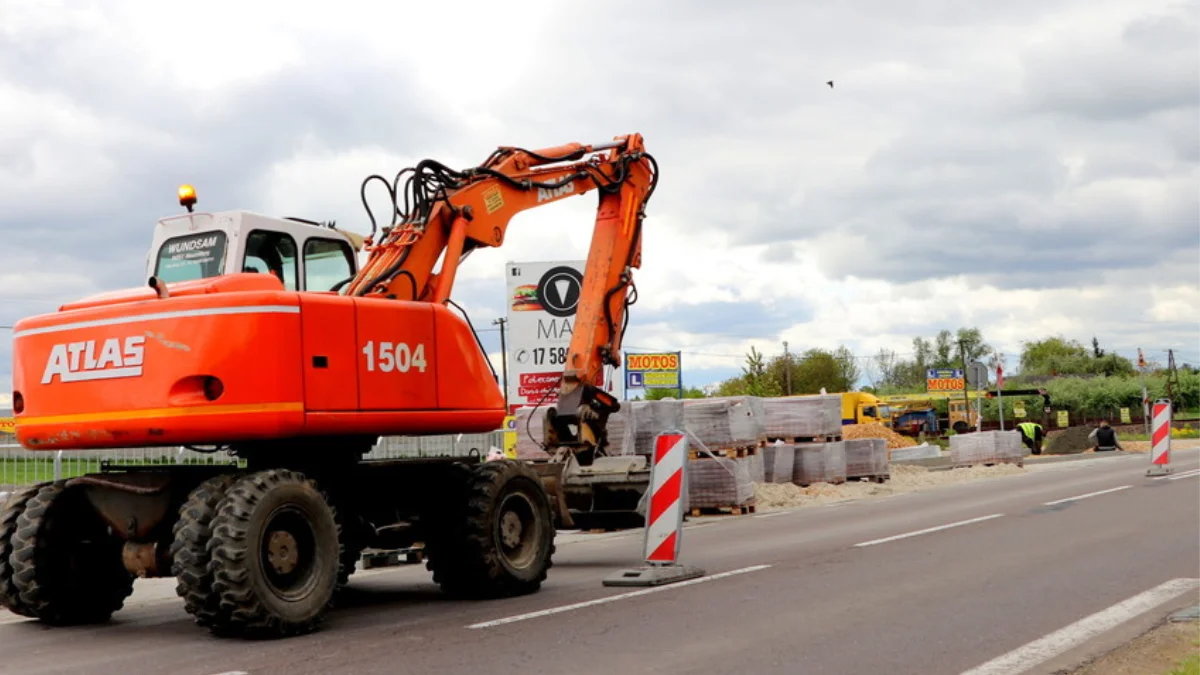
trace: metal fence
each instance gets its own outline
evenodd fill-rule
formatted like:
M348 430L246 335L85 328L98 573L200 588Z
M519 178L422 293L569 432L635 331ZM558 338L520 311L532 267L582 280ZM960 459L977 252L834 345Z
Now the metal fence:
M0 492L8 486L17 486L77 476L101 470L102 465L233 464L244 466L245 462L225 452L200 452L177 446L96 450L32 451L21 447L12 435L0 433ZM504 431L486 433L411 437L393 436L381 437L371 452L363 457L367 460L442 457L462 457L474 454L486 455L491 447L504 448Z

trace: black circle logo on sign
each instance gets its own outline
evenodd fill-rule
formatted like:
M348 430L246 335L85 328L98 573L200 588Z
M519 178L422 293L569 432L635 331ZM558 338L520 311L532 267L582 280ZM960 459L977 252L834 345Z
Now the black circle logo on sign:
M582 285L582 274L576 269L566 266L558 266L547 271L540 279L537 286L538 299L544 310L553 316L560 318L570 316L575 313L580 298Z

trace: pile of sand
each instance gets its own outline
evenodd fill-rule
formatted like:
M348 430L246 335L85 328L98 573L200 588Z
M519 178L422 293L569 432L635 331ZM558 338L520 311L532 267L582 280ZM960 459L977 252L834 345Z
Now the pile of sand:
M847 440L870 438L880 438L885 440L889 449L911 447L917 444L914 439L897 433L879 423L844 425L842 429L843 438Z
M1093 427L1081 425L1067 428L1049 439L1044 448L1044 452L1048 454L1072 454L1082 452L1092 446L1089 437Z
M908 493L945 485L977 481L991 478L1025 473L1025 469L1012 464L998 464L990 467L976 466L938 471L932 471L923 467L903 465L890 466L891 479L883 484L853 481L838 485L818 483L803 488L791 483L777 484L755 484L755 496L757 509L765 511L807 506L813 506L856 499L875 498Z

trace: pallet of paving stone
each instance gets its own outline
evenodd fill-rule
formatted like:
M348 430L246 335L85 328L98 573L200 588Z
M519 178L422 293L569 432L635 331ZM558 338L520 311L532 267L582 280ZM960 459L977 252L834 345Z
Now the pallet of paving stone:
M761 451L764 473L762 483L792 483L795 461L795 449L793 445L781 443L777 444L773 443L764 446Z
M764 432L766 437L772 440L779 439L790 441L808 442L832 440L840 440L842 422L841 395L813 395L763 398L762 403L764 414Z
M715 458L703 458L688 461L686 478L689 509L704 509L730 507L745 507L754 503L755 491L752 475L752 467L743 459Z
M550 456L543 448L541 444L545 442L543 426L546 407L536 408L532 406L525 406L517 409L514 415L517 434L515 448L518 458L524 460L548 459Z
M846 466L845 441L796 444L792 482L802 487L821 482L835 484L845 483L846 479Z
M874 438L844 440L846 463L846 480L866 480L882 482L890 477L888 448L884 439Z
M747 505L735 506L709 507L694 507L689 510L692 517L698 517L706 515L737 515L754 514L756 511L756 505L752 503Z
M626 421L628 414L623 406L623 409L610 414L607 420L606 430L608 446L605 450L605 455L612 456L629 455L633 454L632 449L626 447Z
M688 399L683 402L683 422L692 442L712 449L723 448L757 447L763 435L763 422L762 399L747 396Z
M684 431L683 405L681 400L657 400L655 401L635 401L623 403L621 412L625 412L622 450L624 454L653 456L657 436L661 433L669 431ZM689 446L694 445L693 441L689 438Z
M1022 467L1026 449L1018 431L990 431L950 435L950 455L952 467L957 468L979 465L988 466L1003 463L1011 463Z

